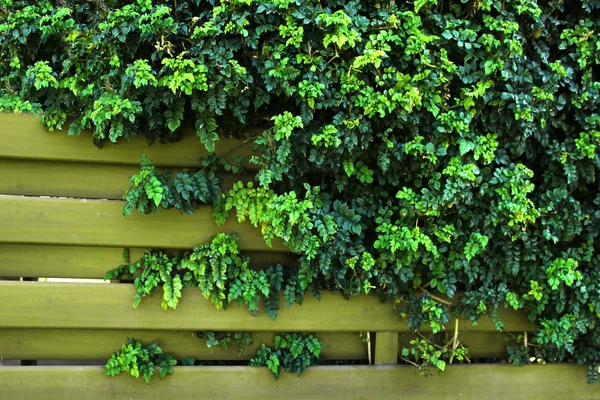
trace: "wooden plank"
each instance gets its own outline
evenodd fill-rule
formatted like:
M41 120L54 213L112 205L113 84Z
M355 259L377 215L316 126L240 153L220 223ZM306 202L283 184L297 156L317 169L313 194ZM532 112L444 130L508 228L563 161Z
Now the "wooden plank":
M0 113L0 158L7 158L68 161L77 162L92 162L97 163L139 165L141 154L145 153L156 165L165 166L198 167L200 157L209 155L198 137L191 131L185 131L182 140L176 143L148 145L145 137L139 136L128 143L120 143L116 145L108 142L99 150L93 143L91 132L84 131L78 136L69 137L65 131L50 132L39 124L38 120L35 116L27 114L18 114ZM228 154L232 151L244 157L246 162L253 153L251 149L251 144L236 139L221 139L217 144L215 154L219 155Z
M462 343L468 348L469 357L473 359L480 358L506 358L508 354L506 350L508 334L503 333L493 332L465 332L459 335Z
M377 332L375 338L375 365L386 365L397 364L398 360L398 332Z
M78 163L70 163L28 160L18 160L0 159L0 169L4 175L0 183L0 193L12 195L71 197L106 199L122 199L125 192L129 185L129 176L139 172L140 167L125 165L109 165Z
M15 244L0 244L0 277L20 277L75 278L102 279L107 271L114 268L122 263L122 254L123 248L113 247L67 246ZM295 263L288 253L246 251L242 253L250 258L250 266L254 269L261 269L280 263L285 266L291 266ZM131 261L135 261L143 255L144 249L138 248L130 248Z
M129 336L148 344L157 341L164 351L180 359L193 355L197 360L248 360L256 355L256 351L263 343L273 347L275 332L253 332L254 344L246 346L245 352L240 353L238 347L231 342L227 350L220 348L207 348L205 340L197 338L196 332L188 331L111 330L76 330L54 329L0 329L0 358L7 360L31 359L36 360L105 360L125 342ZM367 358L367 350L358 333L334 333L322 332L317 336L324 344L323 357L330 360L355 360Z
M18 276L41 277L74 278L103 278L106 272L122 263L122 254L123 248L112 247L69 246L0 244L0 276ZM142 256L144 250L139 248L131 248L131 260L135 260Z
M225 311L216 310L211 303L203 298L199 290L195 288L186 288L177 310L163 311L160 307L161 293L144 299L137 309L132 309L132 300L135 290L131 284L91 284L0 281L0 328L108 329L206 330L231 331L336 331L341 332L394 331L399 332L408 330L407 321L397 321L392 304L382 305L376 296L360 296L347 301L339 294L323 293L321 301L307 294L302 306L294 305L290 310L283 305L276 320L272 321L265 313L255 318L245 309L235 305ZM531 330L532 326L525 315L507 309L501 311L500 315L508 331L520 331ZM483 318L475 328L467 324L465 330L496 331L491 319ZM431 329L425 326L423 332Z
M172 375L160 380L155 376L148 386L143 381L124 374L114 377L103 377L103 367L70 366L66 367L0 367L0 387L5 398L29 398L38 400L64 398L107 399L111 398L142 399L147 400L173 398L176 392L177 399L197 399L201 393L202 398L221 399L330 399L359 400L372 399L435 400L506 399L535 400L546 399L593 400L600 399L600 391L597 385L587 385L585 375L586 367L565 364L518 367L507 365L480 365L467 366L449 366L443 377L436 374L429 378L415 376L413 367L397 366L333 366L311 367L300 377L284 372L277 382L265 367L175 367Z
M0 170L4 175L0 183L0 193L11 195L66 197L97 199L122 199L129 185L129 177L140 171L140 166L60 162L31 160L0 159ZM232 187L240 178L230 174L224 174L222 188L226 190ZM252 175L245 175L244 181L252 180ZM158 168L159 171L165 168Z
M184 214L176 210L170 210L163 213L146 215L135 213L127 217L122 216L123 201L43 198L10 196L0 196L0 242L9 243L26 243L68 245L159 248L191 248L208 240L218 232L239 233L239 247L244 250L275 251L287 251L282 243L274 241L272 249L266 245L260 231L249 224L239 224L233 215L223 226L217 226L212 215L212 207L203 207L193 215Z

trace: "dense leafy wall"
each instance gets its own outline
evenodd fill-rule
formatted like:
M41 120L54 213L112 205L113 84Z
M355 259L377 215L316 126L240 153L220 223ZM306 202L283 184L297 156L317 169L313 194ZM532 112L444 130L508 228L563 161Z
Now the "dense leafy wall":
M254 141L261 154L256 186L240 183L226 193L215 195L215 173L223 165L207 159L201 172L173 177L156 174L147 159L128 196L128 207L147 212L175 206L187 211L202 204L214 204L218 222L232 209L240 219L261 226L266 239L281 237L297 256L297 270L290 278L293 290L337 289L349 296L365 292L402 302L415 329L425 322L437 332L451 311L474 318L490 313L502 328L496 309L507 306L527 311L538 329L528 346L514 345L510 348L514 363L573 360L592 364L590 379L597 379L596 367L600 360L600 278L597 249L600 221L598 181L600 128L599 101L600 24L598 0L494 0L336 1L332 0L128 1L2 1L0 5L0 110L40 112L49 128L62 127L71 114L70 135L92 127L97 145L106 139L116 143L140 133L152 140L176 140L182 128L190 124L210 151L220 135L260 127Z

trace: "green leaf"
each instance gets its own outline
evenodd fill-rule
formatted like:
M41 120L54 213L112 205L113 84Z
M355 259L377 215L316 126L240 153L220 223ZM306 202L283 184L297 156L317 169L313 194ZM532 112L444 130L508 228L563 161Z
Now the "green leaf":
M445 371L446 365L445 361L441 360L437 360L436 363L436 367L441 371Z
M464 140L459 140L460 155L463 156L473 149L475 146L473 142Z

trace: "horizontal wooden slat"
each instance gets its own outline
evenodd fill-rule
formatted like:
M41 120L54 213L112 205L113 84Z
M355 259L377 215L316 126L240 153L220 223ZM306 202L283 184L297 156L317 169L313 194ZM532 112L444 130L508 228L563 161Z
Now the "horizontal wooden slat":
M11 195L70 197L105 199L122 199L125 192L129 185L129 176L140 172L140 167L125 165L112 165L54 162L30 160L18 160L0 159L0 170L4 174L0 184L0 193Z
M339 294L324 293L320 302L311 295L307 295L302 306L295 305L289 310L283 303L277 319L273 322L265 313L253 318L246 309L234 305L226 311L217 311L211 303L203 298L199 290L195 288L184 289L182 298L176 310L163 311L160 307L160 293L145 299L137 309L132 309L132 298L135 292L133 286L128 284L91 284L0 281L0 327L13 328L102 329L212 330L227 331L329 331L352 332L375 331L408 331L407 321L398 321L391 304L381 304L379 299L374 296L362 296L346 300ZM505 309L499 312L507 331L524 331L532 328L525 315ZM465 330L496 331L491 319L483 317L475 328L465 323ZM422 330L426 332L429 328L425 326Z
M183 214L177 210L170 210L163 213L146 215L135 213L125 218L122 214L123 202L121 201L0 196L0 242L68 245L161 248L189 248L207 241L215 234L221 232L239 233L239 247L244 250L285 251L285 247L279 242L274 241L273 248L269 248L265 243L260 231L249 224L239 224L233 215L224 225L217 226L212 215L212 207L203 207L193 215Z
M38 123L38 119L32 115L0 113L0 158L11 158L103 163L108 164L120 164L139 165L141 153L145 153L157 165L164 166L197 167L199 163L199 158L208 154L204 146L193 132L185 132L182 140L176 143L148 145L146 139L141 136L134 138L131 142L114 144L108 142L99 150L93 143L91 133L87 131L78 136L69 137L65 131L50 132ZM250 143L232 139L221 139L217 144L215 154L220 155L233 152L245 157L246 161L252 153Z
M81 278L102 279L107 271L114 268L123 262L122 255L123 248L109 247L68 246L13 244L0 244L0 277L38 277L61 278ZM247 251L242 253L250 258L250 266L254 269L262 269L280 263L285 266L293 266L293 261L288 253ZM144 249L138 248L130 248L130 257L132 262L137 260L142 256Z
M48 277L69 278L103 278L107 271L114 268L123 262L122 256L123 248L107 247L68 246L0 244L0 276ZM144 249L134 248L130 252L132 261L139 258L143 253Z
M64 197L96 199L122 199L130 183L128 178L132 175L140 172L140 166L61 162L30 160L0 159L0 170L4 174L0 184L0 194L16 195ZM226 190L232 187L240 178L230 174L223 174L223 180L222 189ZM252 179L252 175L245 175L244 182ZM158 168L161 172L165 168Z
M506 349L507 343L507 335L503 333L493 332L466 332L460 335L461 343L468 348L468 356L471 358L506 358L508 354Z
M7 360L105 360L125 342L129 336L148 344L157 341L164 351L180 359L193 355L197 360L248 360L254 357L261 344L273 345L275 333L259 332L253 333L254 343L247 346L244 352L240 353L239 348L231 341L226 351L220 347L208 348L204 339L199 339L195 332L187 331L106 330L72 330L50 329L0 329L0 358ZM367 359L367 346L362 341L358 333L330 333L324 332L317 335L324 344L323 357L332 360Z
M39 367L0 367L0 385L2 393L6 398L39 400L65 398L106 399L164 399L168 398L187 399L209 398L214 399L335 399L354 400L375 399L379 400L394 399L412 400L433 399L439 400L500 399L538 400L543 399L595 400L600 398L599 386L586 384L585 367L559 364L555 365L516 367L508 365L490 365L450 366L444 375L427 378L416 376L412 367L396 366L331 366L311 367L300 377L284 372L277 382L266 368L252 367L175 367L172 375L160 380L155 376L148 386L143 381L124 374L114 377L104 377L102 367Z

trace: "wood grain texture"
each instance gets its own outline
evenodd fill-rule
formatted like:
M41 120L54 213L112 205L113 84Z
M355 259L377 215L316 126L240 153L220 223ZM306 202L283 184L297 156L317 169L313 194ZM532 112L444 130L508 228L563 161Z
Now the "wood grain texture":
M124 248L120 247L61 246L45 245L11 244L0 244L0 276L50 277L55 278L103 278L107 271L114 268L123 262L122 253ZM143 255L144 249L138 248L132 248L129 253L132 261L138 259Z
M164 144L157 143L152 146L148 146L146 139L141 136L134 138L131 142L114 144L107 141L101 150L94 145L91 132L85 131L78 136L69 137L65 131L50 132L40 124L35 116L27 114L18 114L0 113L0 158L12 158L34 160L50 160L112 164L118 164L139 165L141 154L145 153L158 166L198 167L200 157L209 155L198 137L191 131L185 131L182 140L176 143ZM243 156L246 162L253 153L251 149L251 144L233 139L222 139L217 142L215 154L222 155L233 151L237 154ZM253 166L247 162L247 166Z
M0 327L11 328L94 329L139 329L184 330L253 331L327 331L350 332L381 331L408 331L408 322L397 320L392 304L381 304L379 299L374 296L361 296L347 300L338 294L323 293L321 301L307 294L302 306L294 305L289 309L283 304L275 322L264 314L254 317L244 308L234 305L225 311L216 310L210 302L204 299L198 289L186 288L177 310L164 311L160 308L161 292L143 300L137 309L131 308L135 289L130 284L91 284L0 281ZM499 312L507 331L520 331L531 330L532 326L525 315L506 309ZM465 323L466 330L472 330L493 332L495 328L491 319L483 317L475 328ZM423 327L425 333L429 328Z
M266 245L260 231L249 224L239 224L233 215L223 226L217 226L212 215L212 207L203 207L193 215L184 214L176 210L170 210L163 213L145 215L134 213L126 218L121 214L124 202L120 201L0 196L0 242L42 244L125 247L162 248L191 248L208 240L215 234L220 232L239 233L239 245L242 250L273 251L287 251L280 241L274 241L272 249Z
M398 358L398 350L399 336L397 332L377 332L375 338L375 356L374 361L375 365L386 365L397 364Z
M140 172L140 166L60 162L32 160L0 159L0 170L3 174L0 184L0 194L12 195L66 197L96 199L107 199L122 200L130 184L129 177ZM240 178L230 174L223 174L222 190L229 190ZM254 179L252 175L244 175L243 180L247 182ZM181 169L172 169L173 173L178 173ZM162 172L165 168L156 168Z
M107 271L114 268L123 262L122 255L123 247L101 247L52 245L0 244L0 277L30 277L102 279ZM280 263L284 266L291 266L295 263L289 254L277 252L267 252L245 251L244 255L250 257L250 267L254 269L261 269ZM143 255L144 249L140 248L130 248L130 257L132 262L137 260Z
M425 399L452 400L510 399L515 400L600 400L600 391L597 385L587 385L584 367L564 364L538 366L516 367L508 365L483 365L449 366L443 376L435 375L430 378L415 376L413 367L397 366L334 366L311 367L300 377L284 372L277 382L265 367L175 367L173 374L160 381L156 376L147 386L141 378L137 379L125 374L115 377L103 377L103 367L43 367L0 367L0 387L4 398L41 400L62 398L77 399L141 399L145 400L162 399L262 399L340 399L349 400L386 399L419 400Z
M256 356L256 351L263 343L273 347L275 332L253 332L254 343L247 346L244 352L240 353L239 349L232 341L226 351L220 347L207 348L205 340L197 338L195 331L112 330L20 329L0 329L0 356L5 360L29 359L34 360L107 360L130 336L147 344L157 341L163 350L179 359L193 355L198 360L237 360L244 361ZM317 336L325 344L321 356L331 360L354 360L367 358L367 350L358 333L334 333L322 332Z
M129 176L139 172L140 167L124 165L111 165L55 162L28 160L16 160L0 159L0 169L4 175L0 181L0 193L13 195L68 197L106 199L122 199L125 192L129 185Z

